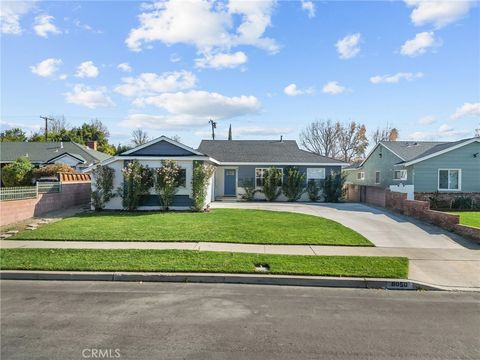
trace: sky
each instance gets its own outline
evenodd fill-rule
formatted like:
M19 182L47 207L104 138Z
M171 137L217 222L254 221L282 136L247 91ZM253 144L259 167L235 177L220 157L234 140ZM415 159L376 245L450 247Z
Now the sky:
M208 1L169 0L156 2L124 1L18 1L1 3L1 128L21 127L28 132L39 130L43 123L39 116L64 116L71 127L96 118L108 125L112 144L128 144L133 130L141 127L150 137L178 135L185 144L196 147L202 138L210 138L209 118L217 122L217 138L226 138L231 123L234 139L298 139L299 133L312 121L328 119L345 122L356 121L366 125L368 132L387 125L398 128L401 140L454 140L473 136L480 123L480 2L464 1L256 1L240 0Z

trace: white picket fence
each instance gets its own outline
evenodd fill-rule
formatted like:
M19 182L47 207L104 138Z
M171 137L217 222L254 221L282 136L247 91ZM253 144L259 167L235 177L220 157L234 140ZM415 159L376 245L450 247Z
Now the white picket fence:
M37 182L35 186L15 187L4 187L0 188L0 201L6 201L26 199L35 198L40 194L51 193L57 193L61 192L61 182Z

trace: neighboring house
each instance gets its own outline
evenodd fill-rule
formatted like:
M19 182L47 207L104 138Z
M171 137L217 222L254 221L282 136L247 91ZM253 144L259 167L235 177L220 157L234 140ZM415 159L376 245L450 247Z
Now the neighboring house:
M209 183L206 205L212 201L227 197L231 199L239 199L243 193L243 181L249 179L260 189L263 183L264 170L274 166L281 169L285 174L288 167L297 166L301 172L306 173L306 178L314 180L321 182L330 174L335 171L340 172L345 163L318 155L299 149L295 141L283 140L254 141L246 140L203 140L197 150L163 136L147 143L113 157L100 164L109 166L115 170L114 187L116 189L122 186L123 178L121 170L132 160L138 160L142 165L157 168L161 167L162 160L175 160L182 169L183 185L179 188L172 205L171 209L182 209L189 208L192 203L192 190L191 186L193 166L193 161L203 161L216 166L216 170ZM159 209L159 198L152 189L150 194L140 197L139 210ZM106 209L122 209L122 199L116 196L106 204ZM258 194L257 198L261 199L264 195ZM286 200L281 196L278 200ZM307 200L306 195L301 199Z
M95 141L91 141L88 146L79 144L72 142L0 142L0 165L3 166L6 164L14 162L21 157L26 157L36 166L42 166L50 164L56 164L61 163L66 164L76 170L80 171L111 157L110 155L97 151Z
M444 199L457 197L461 195L479 197L480 193L480 138L470 138L453 142L383 141L377 144L367 157L359 166L343 169L346 174L346 183L387 188L409 194L410 199L426 200L438 191Z

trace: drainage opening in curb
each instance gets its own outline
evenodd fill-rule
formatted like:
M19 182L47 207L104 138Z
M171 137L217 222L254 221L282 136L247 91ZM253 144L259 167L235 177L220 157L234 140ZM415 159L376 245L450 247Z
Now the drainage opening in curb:
M269 264L255 264L255 271L257 272L266 273L270 272L270 268Z

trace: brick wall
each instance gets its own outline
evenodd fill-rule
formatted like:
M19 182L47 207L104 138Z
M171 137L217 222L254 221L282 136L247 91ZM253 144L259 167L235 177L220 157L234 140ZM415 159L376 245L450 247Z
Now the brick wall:
M20 221L36 216L41 216L48 212L56 210L64 209L78 205L90 203L90 182L71 182L62 184L62 189L60 193L53 193L39 194L36 199L29 199L9 201L0 201L0 226L7 225L15 222Z
M345 194L347 201L358 202L362 202L378 206L385 207L386 203L384 202L386 201L385 194L386 190L382 188L373 186L356 185L352 184L347 184Z
M436 193L430 192L415 192L414 196L415 200L428 201L430 197L437 196L438 200L438 208L449 208L453 200L460 197L469 197L475 200L476 203L480 204L480 192L451 192L447 193L439 192L436 196Z

